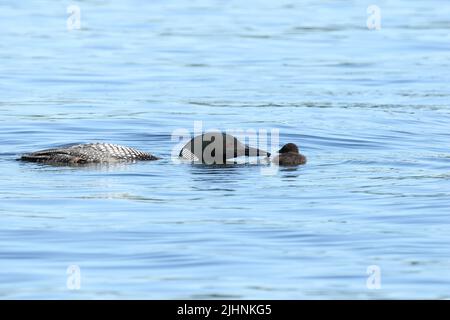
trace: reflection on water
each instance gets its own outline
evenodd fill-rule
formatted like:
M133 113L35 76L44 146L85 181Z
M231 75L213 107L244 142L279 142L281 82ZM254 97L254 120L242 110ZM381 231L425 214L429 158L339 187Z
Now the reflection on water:
M0 298L250 298L448 298L450 255L448 250L450 193L449 164L449 66L448 21L450 4L435 0L423 5L408 1L380 5L383 13L381 31L370 31L365 27L367 3L360 1L338 1L333 3L270 1L132 1L81 3L81 30L66 31L66 7L46 0L37 5L18 1L0 4L0 265ZM280 144L294 142L308 158L307 166L279 168L265 160L208 167L170 159L178 144L170 138L175 129L192 129L195 121L203 121L203 129L280 130ZM128 145L162 157L162 161L69 167L14 161L23 153L72 143L107 142ZM67 267L74 264L82 269L81 291L67 290ZM367 290L367 266L380 266L382 290Z

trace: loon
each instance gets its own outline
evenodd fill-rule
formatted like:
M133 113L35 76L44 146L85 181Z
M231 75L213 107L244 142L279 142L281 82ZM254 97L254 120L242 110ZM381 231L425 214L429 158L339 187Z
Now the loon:
M235 158L241 156L265 156L269 157L271 153L245 145L236 138L223 132L211 132L209 133L205 133L195 137L188 142L180 151L179 156L190 161L201 162L207 164L225 164L227 159Z
M160 159L151 154L132 148L115 144L101 143L90 143L86 144L80 144L64 147L44 150L22 155L19 160L34 162L39 162L53 164L77 164L100 163L127 162L134 162L140 160L156 160Z
M305 156L299 153L299 150L297 146L293 143L289 143L285 145L278 151L279 155L275 157L272 161L272 162L281 166L290 166L306 164L307 160Z

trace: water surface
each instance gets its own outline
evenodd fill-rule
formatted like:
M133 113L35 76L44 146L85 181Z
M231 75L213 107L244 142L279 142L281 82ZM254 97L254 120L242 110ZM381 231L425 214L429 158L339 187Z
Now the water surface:
M382 29L376 32L366 29L366 1L156 1L80 1L82 30L67 31L67 2L48 1L2 1L0 11L0 298L117 299L121 298L156 299L200 298L295 299L450 298L450 215L449 91L450 75L450 5L448 1L377 1L382 11ZM171 139L172 131L182 128L193 130L194 121L203 121L204 129L280 129L280 142L295 142L308 157L307 166L280 169L275 175L264 175L258 165L236 165L223 168L175 164L169 159L178 142ZM20 153L67 144L92 141L112 142L134 146L165 158L160 161L97 167L55 167L14 161ZM68 291L66 269L73 263L81 268L81 290ZM381 267L381 290L368 290L366 268L372 264Z

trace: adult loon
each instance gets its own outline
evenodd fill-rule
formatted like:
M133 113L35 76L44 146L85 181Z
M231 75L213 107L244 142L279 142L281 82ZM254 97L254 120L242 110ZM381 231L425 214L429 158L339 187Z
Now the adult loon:
M195 137L188 142L180 151L179 156L185 159L197 162L201 162L207 164L225 164L227 159L235 158L241 156L265 156L269 157L271 153L245 145L236 138L223 132L211 132L209 133L205 133Z
M290 166L306 164L307 160L305 156L299 153L299 150L297 146L293 143L290 143L286 144L278 151L279 155L275 157L272 161L272 162L281 166Z
M115 144L101 143L91 143L87 144L80 144L64 147L44 150L22 155L20 160L26 161L47 163L54 164L77 164L100 163L127 162L132 162L140 160L156 160L160 159L151 154L132 148Z

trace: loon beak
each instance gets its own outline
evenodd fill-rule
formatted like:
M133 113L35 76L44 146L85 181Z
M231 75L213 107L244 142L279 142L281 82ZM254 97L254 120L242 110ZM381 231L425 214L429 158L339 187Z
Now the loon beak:
M247 146L245 148L245 156L265 156L270 157L271 154L269 152L259 149Z

